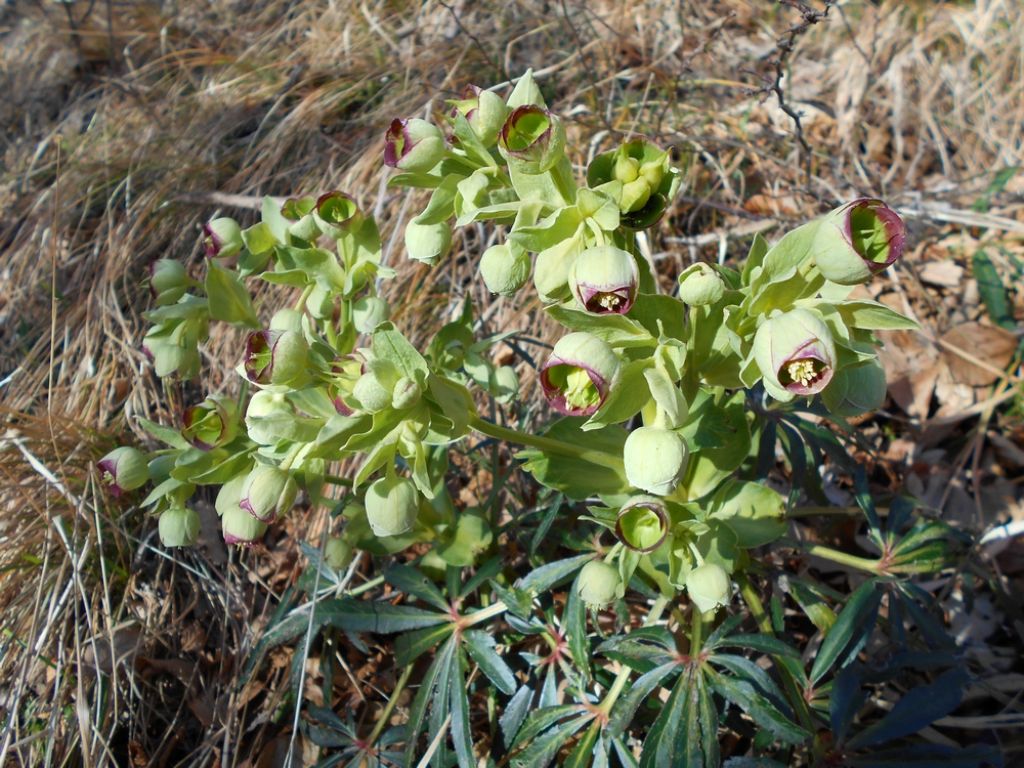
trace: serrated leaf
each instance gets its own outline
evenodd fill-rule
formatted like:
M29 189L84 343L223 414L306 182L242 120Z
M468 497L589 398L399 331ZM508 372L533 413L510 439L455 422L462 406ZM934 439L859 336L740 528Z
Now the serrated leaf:
M841 744L845 742L845 737L856 715L866 699L866 695L861 686L862 678L859 666L855 664L847 667L838 674L833 683L829 701L830 722L835 740Z
M758 693L750 683L742 680L734 680L717 673L710 673L708 677L709 684L720 695L747 713L759 727L767 729L779 740L793 744L801 744L810 738L810 734L805 730L782 715L770 701Z
M589 643L587 637L587 624L585 606L578 593L579 583L579 573L570 588L562 620L562 628L567 638L570 651L576 668L582 675L585 681L589 681L591 674L589 659Z
M436 657L425 675L411 707L407 726L406 764L414 765L413 757L416 751L419 736L422 731L430 703L434 701L434 691L441 670L449 667L457 646L457 639L452 638L443 647Z
M779 638L763 634L739 634L737 635L729 635L717 643L718 647L734 647L759 651L767 654L789 656L796 658L801 658L800 652Z
M874 626L874 620L881 597L876 588L876 581L867 581L855 591L839 614L835 623L827 633L817 654L810 675L811 684L817 683L840 658L845 650L847 657L857 652L863 645Z
M421 655L442 642L448 635L454 631L455 624L449 623L430 627L400 635L395 641L395 663L399 666L408 665Z
M523 685L506 705L504 711L498 720L506 746L511 746L522 724L530 710L534 693L530 685Z
M428 611L411 606L397 605L382 601L363 601L350 598L340 598L332 601L324 601L318 610L318 614L324 622L349 632L365 632L377 634L388 634L418 629L450 621L450 615Z
M404 593L418 598L433 605L443 611L449 610L449 604L439 589L420 571L413 567L402 564L394 564L383 571L384 580Z
M592 715L588 714L552 728L529 743L527 747L513 757L508 764L513 768L546 768L551 762L565 743L572 738L575 733L592 720Z
M601 731L599 722L593 722L586 732L576 745L566 760L561 764L561 768L590 768L592 765L591 757Z
M668 699L644 740L640 763L640 768L674 768L681 766L704 768L704 760L697 763L691 762L691 749L690 714L696 721L697 708L692 706L698 697L692 669L687 669L678 679ZM696 730L699 738L699 724Z
M479 630L468 630L462 633L466 650L483 672L494 684L500 690L509 696L516 691L516 681L511 669L495 650L496 641L489 633Z
M461 654L456 654L456 660L453 664L453 678L450 684L451 697L450 706L452 719L450 729L458 762L459 768L475 768L476 764L473 747L467 687L461 678L461 670L462 664Z
M580 705L574 704L565 704L539 708L533 711L527 717L518 731L515 740L511 746L517 746L533 741L539 734L571 716L579 714L583 711Z
M593 554L584 554L545 564L535 569L515 583L517 589L538 594L545 592L568 578L582 568L584 564L593 559Z

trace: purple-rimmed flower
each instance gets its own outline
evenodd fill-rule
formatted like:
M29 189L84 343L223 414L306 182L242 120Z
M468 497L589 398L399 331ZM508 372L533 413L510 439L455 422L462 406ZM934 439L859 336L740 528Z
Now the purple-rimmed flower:
M358 206L352 197L340 191L330 191L320 196L315 202L314 215L321 230L335 238L339 238L345 233L357 230L363 221L363 216Z
M461 99L451 101L452 107L451 114L453 118L458 114L463 114L475 134L486 147L492 146L496 141L499 133L508 115L509 110L503 99L495 93L480 88L474 85L467 85Z
M557 342L548 360L541 369L540 380L543 392L550 405L557 411L567 416L589 416L597 412L606 399L619 363L617 356L607 343L595 336L584 332L576 332L567 335Z
M261 521L245 510L239 507L225 511L221 518L222 534L225 543L229 545L237 545L245 547L251 546L263 537L267 529L267 523Z
M284 385L297 382L307 374L309 346L304 337L299 333L293 331L261 330L250 333L247 339L243 366L246 376L250 382L261 385Z
M148 461L142 452L130 446L123 446L115 449L107 454L96 463L101 475L101 480L113 497L118 498L124 493L142 487L149 479Z
M813 258L821 274L830 281L844 285L862 284L873 275L885 269L901 257L905 244L905 225L897 213L879 199L861 198L837 208L822 219L817 228L813 245Z
M512 168L522 173L531 175L540 174L550 169L564 156L565 130L561 120L549 111L534 105L524 105L515 109L505 121L498 138L499 151Z
M833 378L836 355L832 333L819 315L809 309L797 308L767 319L758 329L754 339L754 356L762 375L765 388L772 397L786 402L796 396L812 396L823 390Z
M642 495L631 498L621 508L617 516L615 533L617 537L627 548L640 553L650 553L657 549L665 540L668 533L670 520L667 508L661 500L651 496Z
M388 166L400 170L418 173L427 173L443 159L445 152L445 142L443 134L436 126L422 119L393 119L385 137L384 163Z
M227 217L221 217L213 220L203 225L204 238L203 243L207 257L214 258L226 258L237 254L244 246L240 227L236 221Z
M185 440L195 447L205 451L222 446L231 441L237 433L238 421L237 407L234 400L230 398L212 396L207 398L201 403L187 408L183 415L183 428L181 433Z
M272 522L278 517L288 512L294 504L298 490L297 483L288 471L272 466L259 464L249 473L241 489L239 507L261 522L267 523Z
M626 314L634 304L638 293L639 273L635 258L628 252L611 245L589 248L575 259L569 273L569 286L575 298L584 309L591 314Z

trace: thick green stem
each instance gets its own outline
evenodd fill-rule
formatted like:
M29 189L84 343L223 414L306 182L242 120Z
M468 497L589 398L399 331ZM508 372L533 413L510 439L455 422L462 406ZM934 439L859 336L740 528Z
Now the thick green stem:
M628 681L633 671L632 667L625 664L617 675L598 708L601 713L608 715ZM655 601L644 622L644 626L651 626L659 620L664 610L669 604L670 598L660 595Z
M469 418L469 426L477 432L499 440L533 447L551 453L581 459L590 463L622 471L623 466L621 458L601 451L586 449L563 441L522 432L498 425L474 415Z
M820 545L801 542L787 542L800 549L807 554L829 560L835 563L874 574L878 574L884 572L880 560L860 557Z
M703 643L704 627L705 622L703 614L694 603L691 608L690 656L696 656L700 651Z
M476 625L485 621L506 611L508 606L503 602L499 600L493 604L473 613L469 614L463 616L460 625L464 628Z
M366 741L367 749L372 748L379 736L390 720L391 715L408 680L414 668L415 665L409 664L405 666L385 707L378 719L372 732Z

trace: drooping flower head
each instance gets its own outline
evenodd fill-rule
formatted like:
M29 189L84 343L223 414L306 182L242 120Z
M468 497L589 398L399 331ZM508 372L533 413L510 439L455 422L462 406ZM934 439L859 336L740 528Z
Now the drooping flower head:
M632 307L638 294L639 272L635 258L628 252L611 245L605 245L587 249L574 260L569 276L569 284L574 297L586 311L592 314L626 314Z
M221 217L213 220L203 225L204 238L203 243L207 257L214 258L227 258L239 252L244 245L240 227L236 221L227 217Z
M833 378L836 355L832 333L820 316L808 309L797 308L768 319L757 330L754 341L754 355L761 372L766 389L773 398L786 401L796 396L812 396L822 391Z
M124 493L141 487L149 480L148 463L144 454L137 449L129 446L123 446L115 449L107 454L96 463L101 475L101 479L113 497L118 498Z
M568 334L557 343L540 373L540 380L545 397L553 408L564 415L573 416L590 416L598 410L607 398L612 381L618 368L618 359L611 347L602 340L588 333L577 332Z
M813 243L814 260L821 274L830 281L844 285L855 285L863 282L892 264L902 256L905 243L905 225L897 213L879 199L861 198L841 206L830 213L819 224Z
M616 525L616 536L626 547L636 552L645 553L653 552L665 541L669 527L669 515L664 503L656 497L643 495L633 497L622 506L617 516Z
M443 159L445 151L445 139L439 128L424 120L415 118L393 120L385 136L384 162L388 166L400 170L419 173L425 173L429 171Z

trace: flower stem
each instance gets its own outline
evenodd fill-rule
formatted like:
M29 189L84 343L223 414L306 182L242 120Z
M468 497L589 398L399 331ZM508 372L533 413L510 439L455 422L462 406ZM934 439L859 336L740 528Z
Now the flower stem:
M464 628L476 625L493 617L499 615L507 610L507 605L500 600L480 610L463 616L460 625Z
M602 451L586 449L560 440L527 433L501 426L487 421L476 415L470 415L469 426L477 432L499 440L533 447L551 453L581 459L590 463L622 471L623 466L621 458Z
M366 741L367 748L371 748L375 744L377 739L387 724L402 692L415 666L409 663L403 670L390 696L384 709L378 719L372 732Z
M608 715L628 681L633 671L632 667L624 665L617 675L598 708L604 715ZM655 600L644 622L644 626L651 626L656 623L669 603L669 598L662 595Z
M875 574L883 573L880 560L860 557L817 544L809 544L797 541L786 541L791 545L803 551L807 554L834 562L841 565Z

